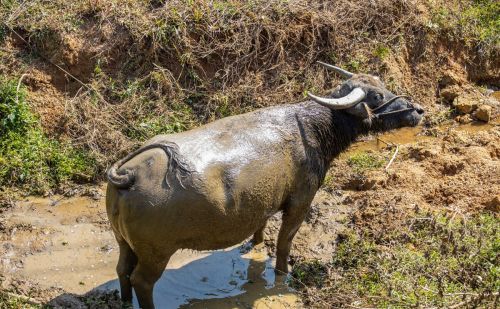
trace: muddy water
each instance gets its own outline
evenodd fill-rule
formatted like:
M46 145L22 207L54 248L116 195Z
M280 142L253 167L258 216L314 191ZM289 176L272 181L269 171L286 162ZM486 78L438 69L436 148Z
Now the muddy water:
M500 103L500 91L495 91L492 93L492 97L499 101Z
M412 144L420 141L429 140L435 140L435 137L424 134L423 127L419 126L415 127L408 127L395 130L385 133L375 137L370 135L368 138L355 143L344 153L343 152L342 157L347 157L355 153L367 151L378 151L382 150L388 146L387 144L394 144L401 145ZM500 124L498 119L491 123L473 122L465 125L449 124L441 126L437 129L444 132L448 130L467 131L465 132L473 133L488 130L495 126Z
M83 293L115 277L113 268L117 257L115 241L111 232L99 222L105 222L105 215L102 203L86 198L80 198L64 199L59 201L41 198L31 198L20 203L16 210L8 214L5 221L17 229L12 235L10 240L13 248L22 256L22 268L14 268L6 270L25 278L33 279L43 287L59 287L74 293Z
M29 198L18 203L15 209L5 214L3 221L7 223L11 231L7 241L2 241L8 252L2 252L1 269L4 273L19 279L26 279L37 283L43 288L59 287L68 292L82 294L95 288L105 290L120 288L115 273L115 267L118 256L118 249L112 233L108 228L103 199L95 200L85 197L64 199L56 197L51 199L43 198ZM284 283L285 277L275 278L272 258L267 257L265 248L261 247L251 249L247 244L223 250L206 252L179 251L171 259L164 274L156 284L154 292L155 302L159 308L177 308L182 305L197 308L239 308L243 307L264 308L295 308L299 298L290 291Z

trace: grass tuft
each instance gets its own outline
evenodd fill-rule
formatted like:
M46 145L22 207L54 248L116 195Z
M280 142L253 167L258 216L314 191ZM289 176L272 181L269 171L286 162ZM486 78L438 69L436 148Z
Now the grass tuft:
M406 223L396 228L388 228L382 239L374 236L367 228L341 236L335 254L330 262L322 265L315 261L307 261L295 264L292 273L301 284L294 283L293 287L301 290L310 302L320 299L329 301L329 305L336 307L344 307L353 305L364 307L447 307L462 303L482 307L495 306L500 288L498 256L500 248L500 233L497 219L494 215L482 214L463 220L439 213L429 213L424 216L410 216ZM330 269L329 282L329 286L316 285L317 278L324 276L324 269Z
M376 154L372 152L359 152L350 156L347 160L348 165L352 167L356 173L361 173L370 170L376 169L381 167L385 164L385 160L381 158Z
M500 15L500 2L493 0L475 0L471 1L453 1L449 2L445 5L439 2L434 4L432 8L432 16L429 27L447 31L455 37L463 40L467 43L471 43L478 42L482 44L486 47L494 47L500 44Z
M56 188L70 180L77 181L93 179L95 164L94 160L82 151L74 148L68 143L48 138L43 132L36 118L31 112L26 100L25 91L21 86L17 92L17 82L10 80L2 80L0 84L0 132L1 136L0 143L0 186L20 186L33 193L42 193L48 190Z
M15 297L2 292L0 292L0 309L33 309L44 308L40 305L37 305L33 304L28 301L21 298Z

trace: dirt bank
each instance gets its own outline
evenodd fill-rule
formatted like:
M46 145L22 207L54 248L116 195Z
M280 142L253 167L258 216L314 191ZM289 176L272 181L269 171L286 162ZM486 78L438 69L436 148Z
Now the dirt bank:
M38 0L25 7L13 0L0 6L1 28L0 74L17 81L23 76L21 84L26 86L29 104L38 116L45 132L52 138L66 141L90 154L96 162L96 169L90 179L101 179L102 171L112 162L146 138L159 133L178 132L218 118L267 106L303 100L305 91L325 92L339 83L339 78L314 64L318 60L334 63L355 72L379 74L393 92L408 94L433 114L448 111L455 96L461 93L473 94L477 100L485 100L485 92L476 86L499 87L498 29L494 27L499 8L494 2L420 0L405 2L393 0L374 1L346 0L329 3L322 1L258 1L252 5L244 1L223 1L215 5L210 1L140 1L123 3L82 0L69 4L64 1L56 1L50 5Z
M0 111L0 281L0 308L15 308L52 301L63 307L119 308L119 295L102 291L117 288L114 270L117 251L103 208L103 171L114 161L154 134L179 132L219 118L263 107L305 100L305 90L323 94L340 83L339 78L316 65L317 59L338 65L354 72L379 75L393 93L407 94L426 109L426 117L422 127L364 137L334 162L293 245L291 258L294 292L282 284L284 279L270 276L280 216L272 218L266 230L265 247L251 251L245 246L214 252L180 252L170 263L155 297L160 302L196 307L425 307L498 305L498 254L482 248L498 240L500 126L499 1L356 0L324 1L86 1L35 1L0 1L0 106L18 107L8 115ZM473 236L469 224L490 229ZM16 126L5 126L3 119L15 119ZM440 274L427 273L422 264ZM408 256L421 259L406 262ZM29 191L46 197L30 196Z

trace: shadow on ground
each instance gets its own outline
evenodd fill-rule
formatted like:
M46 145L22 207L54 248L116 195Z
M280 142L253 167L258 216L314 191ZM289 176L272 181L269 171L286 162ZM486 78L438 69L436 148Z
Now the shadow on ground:
M269 308L293 308L297 300L296 296L290 291L284 283L285 278L281 276L275 277L271 259L267 256L263 247L248 251L244 245L231 249L211 252L176 269L166 269L162 276L156 284L154 291L154 300L157 308L256 308L262 307ZM119 299L119 282L116 278L101 285L82 296L67 293L57 296L48 303L57 308L122 308ZM135 297L134 299L134 308L139 308Z

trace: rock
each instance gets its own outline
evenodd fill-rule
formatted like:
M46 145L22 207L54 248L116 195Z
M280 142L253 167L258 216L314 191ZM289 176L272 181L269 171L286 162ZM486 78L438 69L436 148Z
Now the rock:
M449 103L453 102L454 99L457 98L462 91L460 87L456 85L455 85L444 88L440 92L440 97L444 99L445 101Z
M487 203L486 204L486 209L496 213L500 212L500 195L496 195L492 200Z
M76 218L76 222L79 223L86 223L88 221L87 218L88 217L83 216L79 216Z
M463 83L464 78L455 72L451 70L447 70L439 81L440 86L459 85Z
M461 124L467 124L472 122L473 121L472 117L468 114L464 114L466 115L460 115L455 118L455 121Z
M470 98L459 96L453 101L453 105L459 112L463 114L467 114L472 112L477 109L478 105L476 100Z
M491 118L492 111L492 107L488 105L481 105L478 109L475 114L475 117L479 120L486 122L489 122Z

